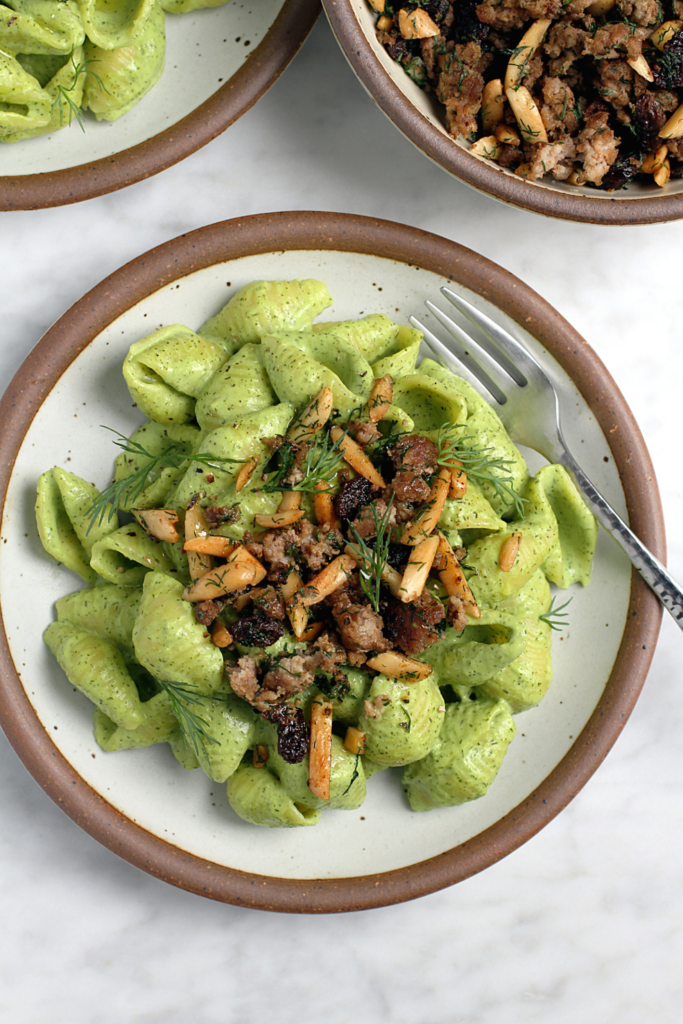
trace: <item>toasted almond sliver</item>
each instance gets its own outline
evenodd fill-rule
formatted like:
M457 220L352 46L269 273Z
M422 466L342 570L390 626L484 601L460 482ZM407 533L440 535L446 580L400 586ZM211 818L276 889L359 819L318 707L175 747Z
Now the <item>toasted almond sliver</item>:
M269 757L269 751L267 746L263 745L257 745L253 751L253 767L260 768L264 767Z
M298 594L297 594L287 602L286 609L293 631L297 639L301 639L305 633L308 627L308 620L309 614L308 609L301 600Z
M386 486L385 482L361 447L351 438L343 432L340 427L336 426L331 429L330 435L334 443L339 443L339 449L343 457L358 474L365 477L378 487L382 488Z
M519 134L515 128L501 123L495 130L495 137L500 143L512 146L519 146L521 141Z
M417 544L412 548L409 561L405 567L398 598L405 603L413 602L419 598L424 588L436 554L440 539L436 536L431 536Z
M434 573L438 576L448 596L457 597L462 601L465 612L471 617L480 618L481 614L453 550L445 535L439 531L437 535L439 540L437 554L432 568Z
M376 423L380 421L385 415L392 401L393 393L393 378L389 375L384 375L374 381L368 401L369 418L371 422Z
M197 537L186 540L183 546L183 551L225 558L227 558L237 546L236 542L222 536L209 536L205 537Z
M403 39L417 39L433 37L440 35L440 29L431 18L426 11L418 8L409 12L403 9L399 11L399 30Z
M341 524L336 514L333 502L333 497L327 485L323 480L316 485L317 489L314 495L313 502L314 513L316 520L319 525L328 525L334 528L341 528Z
M295 443L300 443L311 440L315 434L327 423L333 408L333 392L329 386L324 386L309 403L288 430L288 438Z
M235 481L235 488L236 492L240 492L248 482L258 464L259 459L255 456L252 456L248 461L241 466Z
M664 139L673 138L678 138L683 136L683 103L673 113L658 133L659 137Z
M668 159L654 171L654 180L657 185L664 188L668 183L670 178L670 164Z
M318 603L331 594L348 580L350 574L358 568L358 560L346 553L338 556L310 581L296 596L303 605L308 607Z
M303 581L301 575L295 570L291 570L288 575L285 583L281 585L280 590L285 601L289 601L293 597L295 593L303 587Z
M392 28L393 24L393 19L385 15L383 15L378 19L376 27L378 31L383 32L388 32Z
M292 525L304 517L304 510L291 509L293 510L282 512L278 511L272 514L255 514L254 521L260 526L267 529L277 529Z
M500 145L494 134L479 139L470 146L469 152L473 155L492 160L496 160L500 154Z
M400 539L401 544L415 545L433 532L437 525L445 504L449 491L451 479L450 469L442 467L433 482L429 499L413 521L404 531Z
M426 678L431 675L433 670L430 665L417 661L395 651L387 651L374 656L366 662L368 668L405 683L416 682Z
M529 62L542 42L551 23L551 19L543 18L537 20L527 29L510 59L507 66L504 83L506 94L509 90L517 88L529 70Z
M321 699L315 699L312 704L311 708L308 786L312 793L320 799L326 801L330 799L331 756L331 750L333 707L332 703Z
M312 643L323 631L326 625L322 622L316 621L307 626L306 628L299 638L301 640L307 643Z
M385 562L382 568L381 579L388 587L394 597L399 598L403 579L402 575L387 562ZM345 548L345 552L360 565L362 562L362 557L357 547L348 543Z
M504 121L505 96L501 79L495 79L486 83L482 93L482 124L484 132L491 133Z
M641 54L636 59L627 59L627 62L630 67L645 80L651 83L654 81L654 76L645 57Z
M522 138L528 142L542 142L547 143L547 133L539 109L530 92L525 86L519 86L515 89L510 88L506 90L506 95L516 119Z
M522 539L522 532L515 532L506 538L501 547L499 554L499 566L502 572L510 572L514 565L519 551Z
M284 491L277 511L277 514L294 510L299 511L302 507L302 502L303 496L302 492L293 490L294 491Z
M363 731L354 726L348 726L343 743L344 748L351 753L355 755L362 755L365 751L367 747L367 734Z
M663 52L665 46L673 37L678 32L683 28L683 21L679 20L672 20L663 23L656 29L650 37L649 42Z
M587 8L587 12L595 17L606 14L616 6L616 0L596 0Z
M265 578L266 570L256 558L243 546L238 546L230 556L228 562L211 570L192 583L184 590L182 596L185 601L196 602L211 599L230 592L243 590L249 586L255 586Z
M465 496L467 489L467 475L465 470L461 468L453 467L450 469L451 477L449 487L448 498L455 500L460 500Z
M220 648L225 648L231 645L233 641L232 637L224 624L220 619L216 619L212 625L211 630L211 639L213 644Z
M132 514L138 523L152 536L158 540L170 543L175 543L181 539L177 529L179 518L177 512L172 509L132 509Z
M385 0L368 0L371 7L377 12L381 14L385 8Z
M209 533L211 528L199 502L199 495L195 495L187 507L185 518L185 541L198 537L206 537ZM191 552L187 554L188 560L189 575L192 580L198 579L212 568L212 560L210 556Z

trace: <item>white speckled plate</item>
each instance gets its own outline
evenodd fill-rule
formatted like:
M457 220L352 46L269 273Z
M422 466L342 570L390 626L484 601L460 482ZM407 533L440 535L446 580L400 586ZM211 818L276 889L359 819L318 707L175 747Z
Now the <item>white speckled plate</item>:
M131 111L115 122L99 122L86 112L84 132L77 123L50 134L0 146L0 210L27 209L60 205L101 195L145 178L184 158L222 132L251 107L283 71L305 39L319 13L319 0L233 0L223 6L166 16L167 49L165 69L159 82Z
M71 686L38 636L52 618L54 600L80 586L80 579L44 556L33 521L35 479L48 467L59 464L102 486L109 480L115 451L102 423L128 433L141 421L121 377L121 363L130 344L165 323L181 322L195 329L242 285L257 278L317 277L326 282L336 302L323 318L344 319L381 311L402 322L446 281L501 318L560 378L566 413L566 436L588 473L657 554L663 554L663 526L655 487L638 483L653 476L646 449L624 401L595 354L545 302L508 273L456 244L407 227L343 215L283 214L226 222L178 239L128 265L89 294L51 329L23 366L2 402L3 422L10 424L3 446L2 486L6 489L0 550L0 590L5 634L0 639L0 720L23 760L49 793L86 829L129 860L177 884L222 900L285 910L338 910L389 903L438 888L483 868L524 841L553 816L585 782L617 737L644 681L660 622L659 606L615 544L601 530L591 587L574 589L568 628L554 637L555 679L541 706L518 717L518 734L487 797L466 805L418 814L407 808L397 770L380 773L369 782L367 802L357 811L324 813L318 827L286 830L249 827L232 812L222 787L198 771L184 771L166 745L108 755L97 748L92 735L92 705Z

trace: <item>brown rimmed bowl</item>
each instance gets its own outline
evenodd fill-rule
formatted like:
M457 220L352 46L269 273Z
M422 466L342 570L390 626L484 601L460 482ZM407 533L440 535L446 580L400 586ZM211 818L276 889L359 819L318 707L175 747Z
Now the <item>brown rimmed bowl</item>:
M107 194L160 172L204 146L247 112L285 70L310 32L320 12L320 0L233 0L225 6L166 16L167 44L166 68L158 84L127 114L114 123L97 122L87 114L83 133L76 122L54 133L0 146L0 211L37 209L68 204Z
M331 27L349 63L364 87L380 108L404 135L429 158L455 177L476 189L508 204L550 217L605 225L648 224L673 220L683 217L683 179L672 180L665 188L633 181L624 189L611 193L549 180L528 182L490 160L469 153L469 143L448 135L442 106L414 83L399 64L391 59L376 37L375 28L376 15L366 0L321 0Z
M553 648L555 679L540 707L527 713L488 796L463 806L416 814L405 805L397 771L381 772L370 781L366 803L358 811L328 812L316 828L260 829L243 823L230 809L223 789L198 771L184 772L165 745L107 755L97 748L92 735L92 705L69 684L37 636L52 618L55 599L81 585L79 579L43 555L33 521L35 480L48 467L61 464L102 486L110 477L115 450L102 423L129 434L140 421L119 371L128 346L162 323L180 322L196 328L244 283L259 278L320 277L336 299L323 318L336 320L382 311L403 322L446 282L503 321L558 377L567 412L565 433L590 476L658 557L665 557L664 526L652 465L636 423L610 375L590 347L553 308L513 275L457 243L404 225L350 215L295 212L224 221L180 237L132 261L92 290L55 324L27 358L2 399L0 593L4 623L0 635L0 723L21 759L48 794L88 833L133 864L173 884L214 899L254 908L298 912L329 912L364 909L407 900L453 884L489 866L527 841L559 812L590 778L621 732L645 681L659 630L661 607L611 539L601 531L591 587L575 589L569 625Z

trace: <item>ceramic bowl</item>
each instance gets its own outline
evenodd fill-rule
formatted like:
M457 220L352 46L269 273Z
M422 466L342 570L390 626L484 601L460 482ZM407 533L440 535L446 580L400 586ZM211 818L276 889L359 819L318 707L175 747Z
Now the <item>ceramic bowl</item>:
M185 772L166 745L106 755L96 746L92 733L92 705L69 684L38 636L52 619L55 599L79 587L79 579L43 555L32 511L37 477L49 466L62 465L104 486L116 452L102 424L130 433L141 420L122 380L121 364L129 345L163 323L180 322L196 328L241 286L254 279L316 277L326 282L336 302L323 316L334 321L382 311L403 322L446 282L501 319L559 378L567 412L565 434L592 479L660 559L665 555L662 514L649 455L627 405L598 357L556 311L517 278L457 243L403 225L348 215L297 212L226 221L180 237L133 261L97 286L62 317L27 358L1 402L0 495L3 505L0 583L4 628L0 635L0 721L21 759L50 796L84 829L122 857L169 882L217 900L279 911L324 912L360 909L406 900L465 879L515 849L553 818L588 780L617 738L639 694L653 654L661 616L659 604L608 535L600 532L592 585L574 594L569 625L554 642L555 680L540 707L524 714L501 771L486 797L462 806L415 814L405 802L397 770L380 773L370 781L366 803L357 811L328 812L314 829L266 829L248 825L232 812L222 787L199 771Z
M391 59L376 37L375 27L376 15L366 0L323 0L323 6L335 35L348 61L366 90L392 122L427 156L451 174L474 188L508 204L552 217L601 224L626 224L662 222L683 217L683 179L672 180L663 190L654 184L630 183L627 188L610 193L550 180L527 182L492 161L470 154L469 143L448 135L442 106L416 85L397 62Z
M247 111L279 77L299 49L317 19L320 8L318 0L233 0L225 6L166 16L167 49L165 69L160 81L131 111L115 122L98 122L86 114L84 132L75 121L70 127L42 136L0 146L0 210L33 209L62 205L104 195L150 176L185 158L220 134Z

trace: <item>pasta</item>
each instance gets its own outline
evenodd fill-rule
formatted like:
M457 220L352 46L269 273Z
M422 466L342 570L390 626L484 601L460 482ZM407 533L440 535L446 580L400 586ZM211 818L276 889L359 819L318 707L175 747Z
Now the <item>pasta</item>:
M178 14L204 7L222 6L227 0L57 0L4 0L0 7L0 142L13 142L55 131L76 121L84 128L83 112L89 110L97 120L114 121L124 115L157 83L164 69L165 53L165 13Z
M484 797L516 732L515 716L538 704L551 683L552 585L589 584L597 527L563 466L545 465L533 478L492 408L467 384L430 359L419 361L420 334L376 313L358 321L313 322L332 301L324 284L312 281L252 282L197 331L172 324L131 345L122 369L132 397L148 419L128 440L118 434L115 479L103 492L57 466L40 476L36 506L38 529L47 553L81 576L88 587L62 598L44 638L71 682L93 702L95 740L108 753L166 743L180 764L225 784L232 809L247 822L272 827L314 826L323 810L359 808L375 772L400 768L410 808L419 812ZM165 541L148 532L156 520L174 524Z

